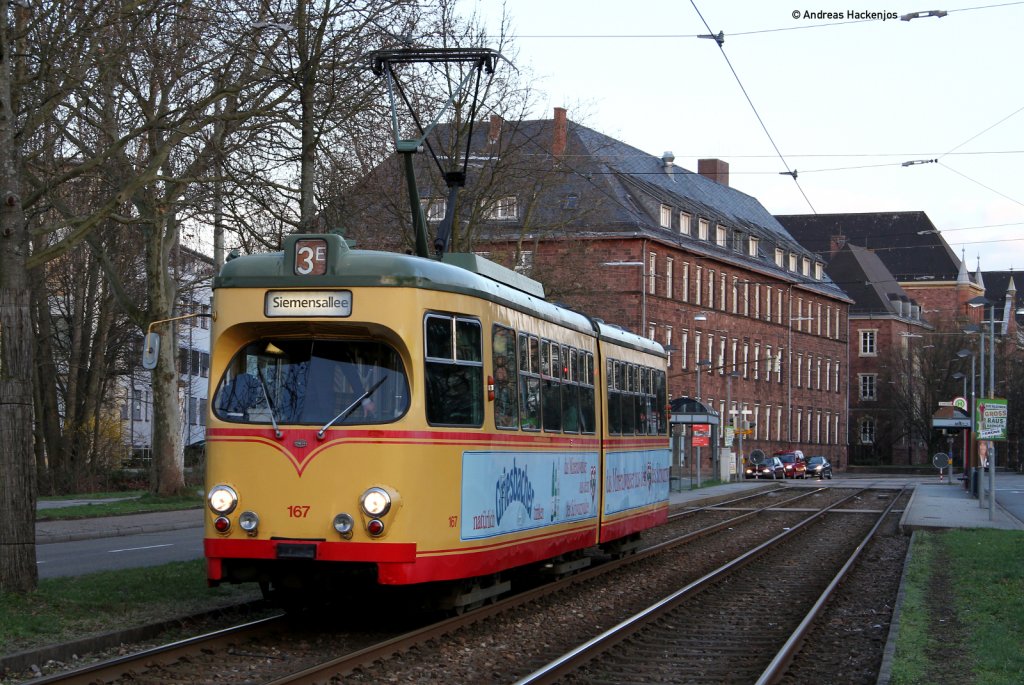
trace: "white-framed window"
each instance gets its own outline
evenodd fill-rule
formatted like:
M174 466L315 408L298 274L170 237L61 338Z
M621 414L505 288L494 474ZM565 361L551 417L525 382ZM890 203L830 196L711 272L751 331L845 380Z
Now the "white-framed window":
M704 219L699 219L698 224L698 238L701 240L708 240L709 228L709 224L708 220Z
M670 368L672 365L673 354L671 349L672 345L673 330L672 326L665 326L665 345L668 356L667 359L667 364Z
M691 217L688 213L680 212L679 215L679 234L690 235L691 231Z
M798 408L796 411L796 426L795 424L796 432L796 442L802 442L802 435L801 433L803 425L803 410Z
M731 366L730 371L734 371L737 367L738 357L738 339L734 338L732 339L731 354Z
M759 320L761 317L761 288L755 285L755 292L754 303L755 307L754 318Z
M772 351L772 346L766 344L765 351L765 359L767 363L765 374L765 380L770 381L775 361Z
M877 399L877 390L876 386L877 378L877 374L868 374L858 374L858 378L859 396L861 400L868 401L873 401Z
M726 294L727 280L727 276L725 272L720 272L719 291L719 309L722 311L726 311L727 301Z
M802 373L803 365L802 363L803 357L802 353L797 355L796 372L797 372L795 384L797 388L802 387Z
M873 444L875 440L875 420L871 417L863 417L859 422L859 438L861 444Z
M674 263L674 259L670 257L666 259L665 280L665 296L670 299L673 297L673 293Z
M744 282L743 287L743 316L750 316L750 307L749 286L749 282Z
M502 221L514 220L518 218L518 202L516 196L506 196L497 200L487 216L488 219L495 220L504 220Z
M742 232L734 229L733 233L732 242L733 251L742 253L744 251L743 249L745 234Z
M810 258L804 257L801 264L802 268L801 271L802 275L806 276L810 276Z
M797 303L797 312L796 317L797 330L802 332L804 323L803 309L803 301L802 297L799 297Z
M743 348L743 378L745 379L749 377L749 343L744 341Z
M696 305L702 305L702 289L703 285L702 280L702 271L703 267L699 266L695 266L695 288L694 292Z
M840 390L840 362L836 360L834 371L834 390L838 393Z
M689 262L683 262L682 281L682 302L688 302L690 298L689 297L690 266Z
M427 221L436 222L443 220L446 209L446 198L442 197L436 198L422 198L420 201L425 217Z
M781 248L776 247L774 251L774 260L777 267L784 268L785 251Z
M824 267L823 263L819 262L815 262L815 279L819 281L823 279L824 275L824 270L823 272Z
M782 323L783 309L783 289L779 288L777 291L777 299L776 318L776 322L780 324Z
M863 357L866 356L877 356L877 329L863 329L859 331L859 355Z
M648 294L655 294L656 282L656 269L657 257L655 252L650 252L648 256L647 278L648 282Z
M648 322L648 329L647 338L650 340L656 340L656 324L652 322Z
M789 271L796 272L798 268L798 254L790 252L789 257Z
M697 364L700 360L702 337L702 333L699 331L695 331L694 336L694 367L699 374L700 370Z
M826 308L825 320L826 322L826 337L831 339L832 335L832 309L830 304Z
M715 274L714 270L709 269L707 273L707 305L710 309L715 307Z
M524 250L519 253L514 270L518 273L528 275L532 274L534 262L534 252L529 250Z
M719 246L724 248L727 247L727 229L720 225L716 227L716 244Z
M828 359L826 362L825 379L826 391L831 391L832 366L832 360Z
M753 257L757 257L759 250L759 238L753 236L749 236L747 244L747 255Z
M660 227L671 228L672 209L669 205L661 204L660 207Z
M766 405L765 409L764 426L764 433L761 437L766 440L771 440L771 429L772 409L772 405Z
M817 304L816 319L816 333L819 337L822 332L822 312L823 310L821 302Z
M819 356L816 360L815 387L816 390L821 390L822 385L821 381L822 371L822 360Z
M760 343L755 343L754 348L754 357L753 361L754 371L753 375L755 381L760 379L760 360L761 348Z
M739 301L738 292L738 277L734 276L732 280L732 305L731 310L733 314L738 313L738 299Z
M770 322L772 318L772 292L770 286L765 286L765 308L766 306L765 319Z
M683 370L684 369L688 368L688 343L689 333L688 329L684 329L681 331L680 350L680 358Z
M776 358L774 367L775 369L776 382L781 384L782 380L782 375L781 371L782 367L782 351L783 350L779 349L776 354Z

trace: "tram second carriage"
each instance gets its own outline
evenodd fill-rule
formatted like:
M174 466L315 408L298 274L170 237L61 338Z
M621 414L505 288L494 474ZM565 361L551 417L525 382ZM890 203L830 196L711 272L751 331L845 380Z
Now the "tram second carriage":
M292 235L281 253L236 258L225 265L215 282L210 408L207 417L207 511L204 542L209 583L259 582L265 587L302 587L355 576L388 586L487 576L603 545L613 549L667 518L668 456L664 351L657 344L544 301L538 284L471 255L449 255L454 264L405 255L352 250L336 235Z

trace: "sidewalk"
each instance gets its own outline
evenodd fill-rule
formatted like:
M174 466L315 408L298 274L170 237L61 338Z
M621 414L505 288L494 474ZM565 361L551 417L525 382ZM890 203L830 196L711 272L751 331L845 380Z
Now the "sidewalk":
M66 520L40 521L36 522L36 544L44 544L129 535L144 533L191 528L201 529L203 525L203 509L193 509L164 512L156 512L107 517Z

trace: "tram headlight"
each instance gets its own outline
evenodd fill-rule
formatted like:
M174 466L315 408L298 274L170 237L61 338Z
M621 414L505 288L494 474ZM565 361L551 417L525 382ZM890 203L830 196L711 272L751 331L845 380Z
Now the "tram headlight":
M340 513L333 518L333 526L338 533L344 538L349 540L352 536L355 524L354 518L350 514L344 513Z
M238 496L234 489L227 485L219 484L211 488L208 495L208 504L211 510L219 514L226 515L231 513L237 505L238 501Z
M243 511L238 520L240 528L250 534L255 534L259 524L259 516L253 511Z
M391 506L391 497L384 488L377 487L373 487L366 490L360 497L360 505L364 513L370 517L379 517L385 515L389 510Z

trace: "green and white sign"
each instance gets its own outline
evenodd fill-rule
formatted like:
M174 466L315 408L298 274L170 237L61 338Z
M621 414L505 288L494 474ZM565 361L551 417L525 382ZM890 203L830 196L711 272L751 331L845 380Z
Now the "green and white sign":
M994 440L1003 441L1007 440L1007 400L1003 398L981 398L976 404L975 417L976 439L983 440Z

